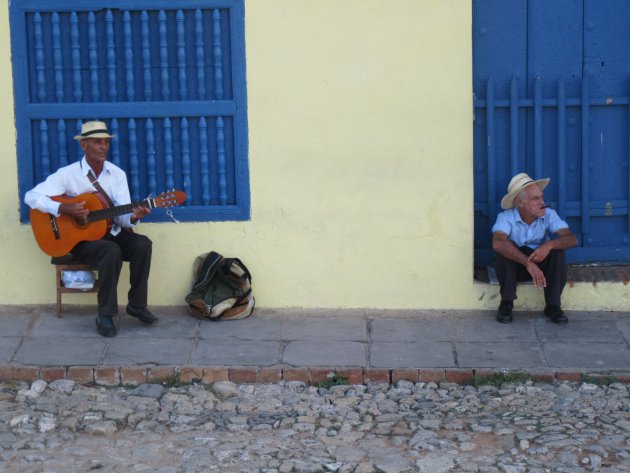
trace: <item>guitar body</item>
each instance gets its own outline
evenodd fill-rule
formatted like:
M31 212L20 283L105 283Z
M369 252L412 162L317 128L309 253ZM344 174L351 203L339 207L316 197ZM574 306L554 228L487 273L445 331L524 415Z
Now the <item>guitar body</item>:
M103 238L111 225L111 220L99 220L91 222L81 222L67 215L62 214L58 217L31 208L30 215L31 225L37 243L44 253L54 257L66 255L78 243L82 241L94 241ZM75 197L61 196L52 197L52 200L63 203L85 202L85 206L90 212L107 208L107 201L97 192L82 194Z

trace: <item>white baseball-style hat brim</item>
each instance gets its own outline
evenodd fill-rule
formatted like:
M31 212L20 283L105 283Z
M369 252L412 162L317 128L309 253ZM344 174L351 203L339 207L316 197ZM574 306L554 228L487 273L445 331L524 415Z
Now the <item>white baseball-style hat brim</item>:
M504 209L509 209L514 207L514 201L518 194L526 188L534 184L538 185L542 191L547 186L550 181L550 178L545 178L537 180L533 180L530 176L525 173L521 173L514 176L511 180L508 186L508 192L501 200L501 207Z

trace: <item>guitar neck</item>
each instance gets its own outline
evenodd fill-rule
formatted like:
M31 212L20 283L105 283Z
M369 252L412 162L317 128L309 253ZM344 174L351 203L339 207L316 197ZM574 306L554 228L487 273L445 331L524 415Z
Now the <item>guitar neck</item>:
M140 206L147 207L151 209L155 207L155 200L150 198L137 202L119 206L105 208L100 210L92 211L88 214L87 221L90 222L107 219L112 219L118 216L132 213L134 208Z

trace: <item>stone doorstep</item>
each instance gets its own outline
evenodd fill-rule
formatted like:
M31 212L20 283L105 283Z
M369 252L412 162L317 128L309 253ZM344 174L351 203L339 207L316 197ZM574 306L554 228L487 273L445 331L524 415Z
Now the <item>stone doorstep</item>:
M571 287L576 283L591 282L594 286L599 282L605 282L620 283L626 286L630 281L630 265L600 264L598 265L568 265L567 284ZM498 284L492 274L494 269L483 267L476 267L474 270L474 278L481 282L491 284Z
M70 379L81 384L91 384L110 387L122 385L135 386L146 383L155 382L190 384L195 383L208 384L219 381L230 381L240 384L263 384L284 381L298 381L313 385L324 384L359 384L378 383L395 384L399 381L422 382L440 382L445 381L460 384L471 384L475 378L480 379L495 376L515 374L525 374L531 376L535 381L546 382L562 381L575 382L607 383L612 381L630 384L630 371L595 371L591 369L579 370L525 370L461 369L456 368L436 369L389 369L326 367L297 368L289 367L252 367L146 366L120 367L98 366L43 367L6 365L0 365L0 382L25 381L30 382L40 379L50 382L59 379Z

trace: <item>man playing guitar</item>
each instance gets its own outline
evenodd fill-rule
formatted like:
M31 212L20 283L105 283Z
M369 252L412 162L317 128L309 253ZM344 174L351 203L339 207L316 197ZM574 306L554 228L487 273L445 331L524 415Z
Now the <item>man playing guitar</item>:
M139 205L132 208L131 213L114 217L110 229L103 238L92 241L80 241L69 251L75 260L97 267L101 284L98 294L98 312L96 320L97 331L104 337L114 337L117 333L113 317L118 313L117 287L123 261L130 261L130 287L126 312L148 326L159 320L147 309L148 283L152 252L152 242L148 237L135 233L131 229L137 226L140 220L151 212L149 207ZM114 136L110 135L105 123L98 121L89 121L82 125L81 134L74 137L79 143L85 154L82 160L61 168L25 194L25 202L32 208L55 217L66 215L80 222L86 220L90 212L83 202L71 202L61 203L51 198L62 194L71 197L98 191L110 206L130 205L131 201L126 172L107 160L111 140Z

